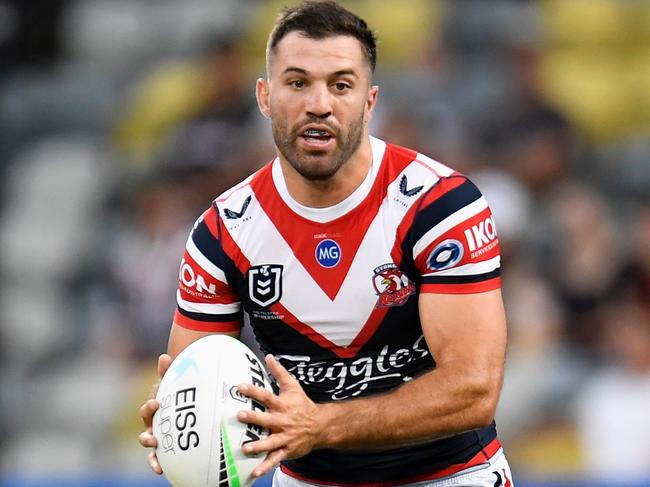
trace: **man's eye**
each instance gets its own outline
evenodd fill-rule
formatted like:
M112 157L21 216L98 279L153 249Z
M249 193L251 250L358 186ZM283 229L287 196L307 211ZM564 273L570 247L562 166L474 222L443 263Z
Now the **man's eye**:
M304 87L305 84L303 80L294 80L289 83L295 88L300 88Z
M346 83L342 82L338 82L334 85L337 91L343 91L351 87Z

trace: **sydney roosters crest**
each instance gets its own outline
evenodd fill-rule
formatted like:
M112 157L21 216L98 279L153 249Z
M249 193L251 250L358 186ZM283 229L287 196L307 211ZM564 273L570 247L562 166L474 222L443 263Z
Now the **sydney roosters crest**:
M415 285L401 271L394 263L388 263L374 269L373 281L373 285L379 298L376 307L399 306L403 305L408 300L409 296L415 293Z

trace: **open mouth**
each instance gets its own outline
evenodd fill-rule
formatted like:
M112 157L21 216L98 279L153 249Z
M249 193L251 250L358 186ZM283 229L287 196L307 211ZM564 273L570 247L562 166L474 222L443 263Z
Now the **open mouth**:
M314 145L323 145L327 144L330 140L334 139L334 135L330 132L326 130L322 129L312 128L308 128L299 136L309 144Z

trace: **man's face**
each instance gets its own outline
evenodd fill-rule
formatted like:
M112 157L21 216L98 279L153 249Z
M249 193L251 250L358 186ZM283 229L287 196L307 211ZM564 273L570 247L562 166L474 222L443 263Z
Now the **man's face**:
M334 36L319 40L307 38L297 32L290 32L278 43L269 63L269 80L258 80L257 95L262 112L271 118L273 135L277 147L283 157L300 175L309 180L328 180L354 155L367 131L367 124L376 99L377 88L370 86L370 67L364 56L361 43L352 36Z

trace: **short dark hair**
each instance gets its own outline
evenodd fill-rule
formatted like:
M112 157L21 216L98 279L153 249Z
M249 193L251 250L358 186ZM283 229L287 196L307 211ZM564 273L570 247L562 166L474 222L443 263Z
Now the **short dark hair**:
M374 72L376 64L376 38L374 34L368 27L365 21L332 0L319 1L309 0L295 6L286 7L280 12L268 39L266 53L268 62L271 54L281 39L290 32L297 31L312 39L321 39L338 35L346 35L354 37L361 43L367 60L371 68L371 72Z

